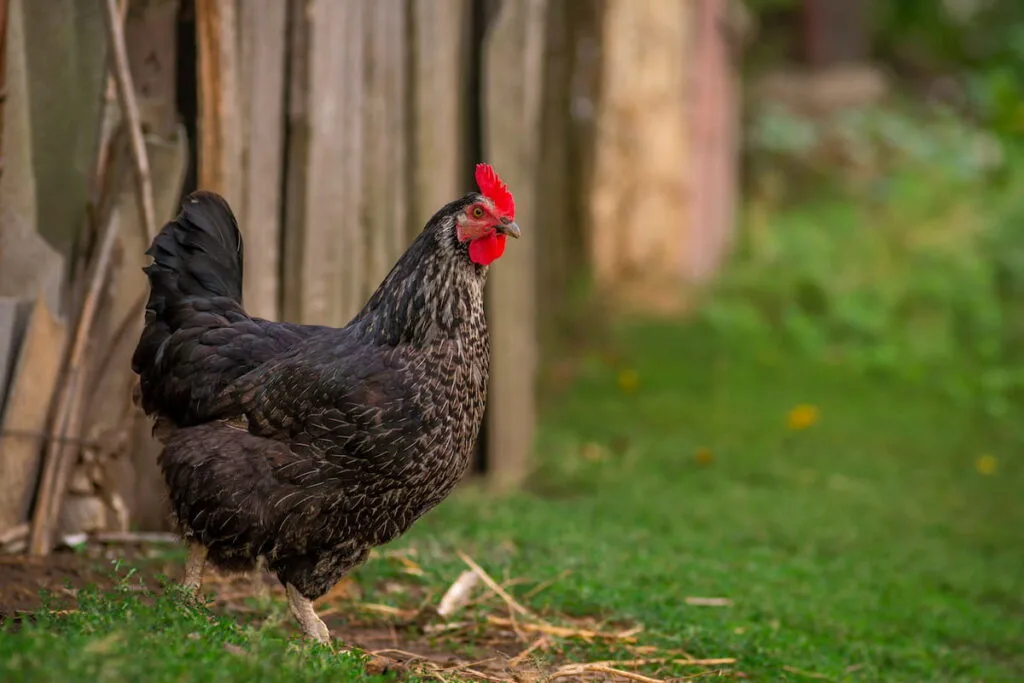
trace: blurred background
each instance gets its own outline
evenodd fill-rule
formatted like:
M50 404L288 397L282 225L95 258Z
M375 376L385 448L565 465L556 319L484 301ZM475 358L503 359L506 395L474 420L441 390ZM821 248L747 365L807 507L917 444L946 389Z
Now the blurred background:
M492 270L488 293L494 352L491 396L476 472L490 486L559 497L624 487L641 468L640 489L687 480L664 495L723 497L757 519L780 509L779 528L847 491L870 491L832 519L880 511L879 530L907 522L965 524L956 553L1004 552L1020 513L1020 411L1024 373L1024 3L1006 0L0 0L3 88L0 199L0 542L9 550L46 554L66 534L166 529L168 521L148 423L133 405L129 358L142 325L145 246L197 186L222 192L235 208L246 242L245 304L255 316L341 326L353 316L432 212L470 189L475 162L492 162L515 194L524 236ZM797 510L778 502L809 486L819 492ZM707 524L722 513L710 502L688 511ZM772 494L755 505L760 485Z
M473 483L399 542L442 587L460 570L451 548L475 549L508 575L547 579L534 605L565 613L597 611L647 625L653 642L709 657L734 656L761 681L811 677L832 680L1023 680L1024 509L1021 505L1024 375L1024 4L1013 0L8 0L0 0L0 150L0 550L42 556L75 538L167 530L170 524L149 423L134 406L130 357L143 323L145 246L187 193L199 187L224 193L237 213L246 244L245 305L255 316L340 326L349 321L434 210L471 189L474 163L491 162L514 191L523 236L491 271L488 292L493 352L491 392ZM362 573L368 585L397 571L376 559Z

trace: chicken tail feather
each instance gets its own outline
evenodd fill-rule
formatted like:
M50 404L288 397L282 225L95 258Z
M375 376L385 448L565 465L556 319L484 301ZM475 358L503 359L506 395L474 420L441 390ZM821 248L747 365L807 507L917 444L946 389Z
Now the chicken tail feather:
M146 253L154 258L153 263L143 269L149 280L150 292L146 308L145 326L132 359L132 369L142 377L143 406L150 412L154 381L163 386L174 363L169 357L168 343L178 330L189 329L199 332L228 324L228 320L246 316L242 307L243 241L232 211L224 198L212 192L196 191L185 198L179 215L163 227ZM187 354L184 345L193 345L197 340L190 337L175 344L178 354Z
M242 304L243 242L235 217L226 201L217 193L198 191L189 195L183 202L180 214L162 229L147 252L155 261L144 269L150 281L151 291L147 309L159 317L166 307L185 297L226 297L238 304Z

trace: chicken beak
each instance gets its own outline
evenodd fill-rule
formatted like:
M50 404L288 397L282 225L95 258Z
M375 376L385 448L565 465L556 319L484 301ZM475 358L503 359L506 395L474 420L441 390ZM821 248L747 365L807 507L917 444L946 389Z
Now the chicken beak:
M518 239L522 235L519 226L514 222L510 222L508 223L504 223L496 227L498 233L506 235Z

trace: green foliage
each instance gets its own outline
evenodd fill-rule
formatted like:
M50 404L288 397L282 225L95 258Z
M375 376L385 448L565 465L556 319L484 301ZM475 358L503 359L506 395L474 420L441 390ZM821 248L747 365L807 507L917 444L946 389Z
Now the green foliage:
M990 129L1004 136L1024 137L1024 4L1011 0L908 0L901 2L875 2L874 37L878 54L883 60L914 72L951 76L965 85L965 104L972 113Z
M1024 156L1013 146L944 114L912 117L893 110L846 111L826 120L803 120L769 108L753 125L754 189L747 209L741 251L702 314L725 335L758 343L781 343L808 358L822 358L864 371L884 373L918 381L935 382L965 408L979 407L988 416L1004 415L1014 394L1024 388L1024 360L1016 350L1024 339L1018 298L1024 286ZM813 194L783 179L810 177Z

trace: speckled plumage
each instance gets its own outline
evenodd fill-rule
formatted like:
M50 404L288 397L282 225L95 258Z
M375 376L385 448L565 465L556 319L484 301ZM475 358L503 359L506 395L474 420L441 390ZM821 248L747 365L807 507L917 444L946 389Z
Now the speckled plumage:
M159 460L178 522L187 538L206 547L212 563L233 570L252 569L260 556L277 576L310 600L323 595L374 546L393 540L450 493L467 469L484 412L490 352L482 298L487 268L471 262L455 228L466 206L489 199L473 193L447 205L434 216L352 323L341 329L270 322L248 317L241 304L242 240L229 207L217 194L198 192L185 199L180 216L165 226L148 252L156 261L146 269L151 288L146 325L133 358L133 370L140 375L140 399L165 447Z

